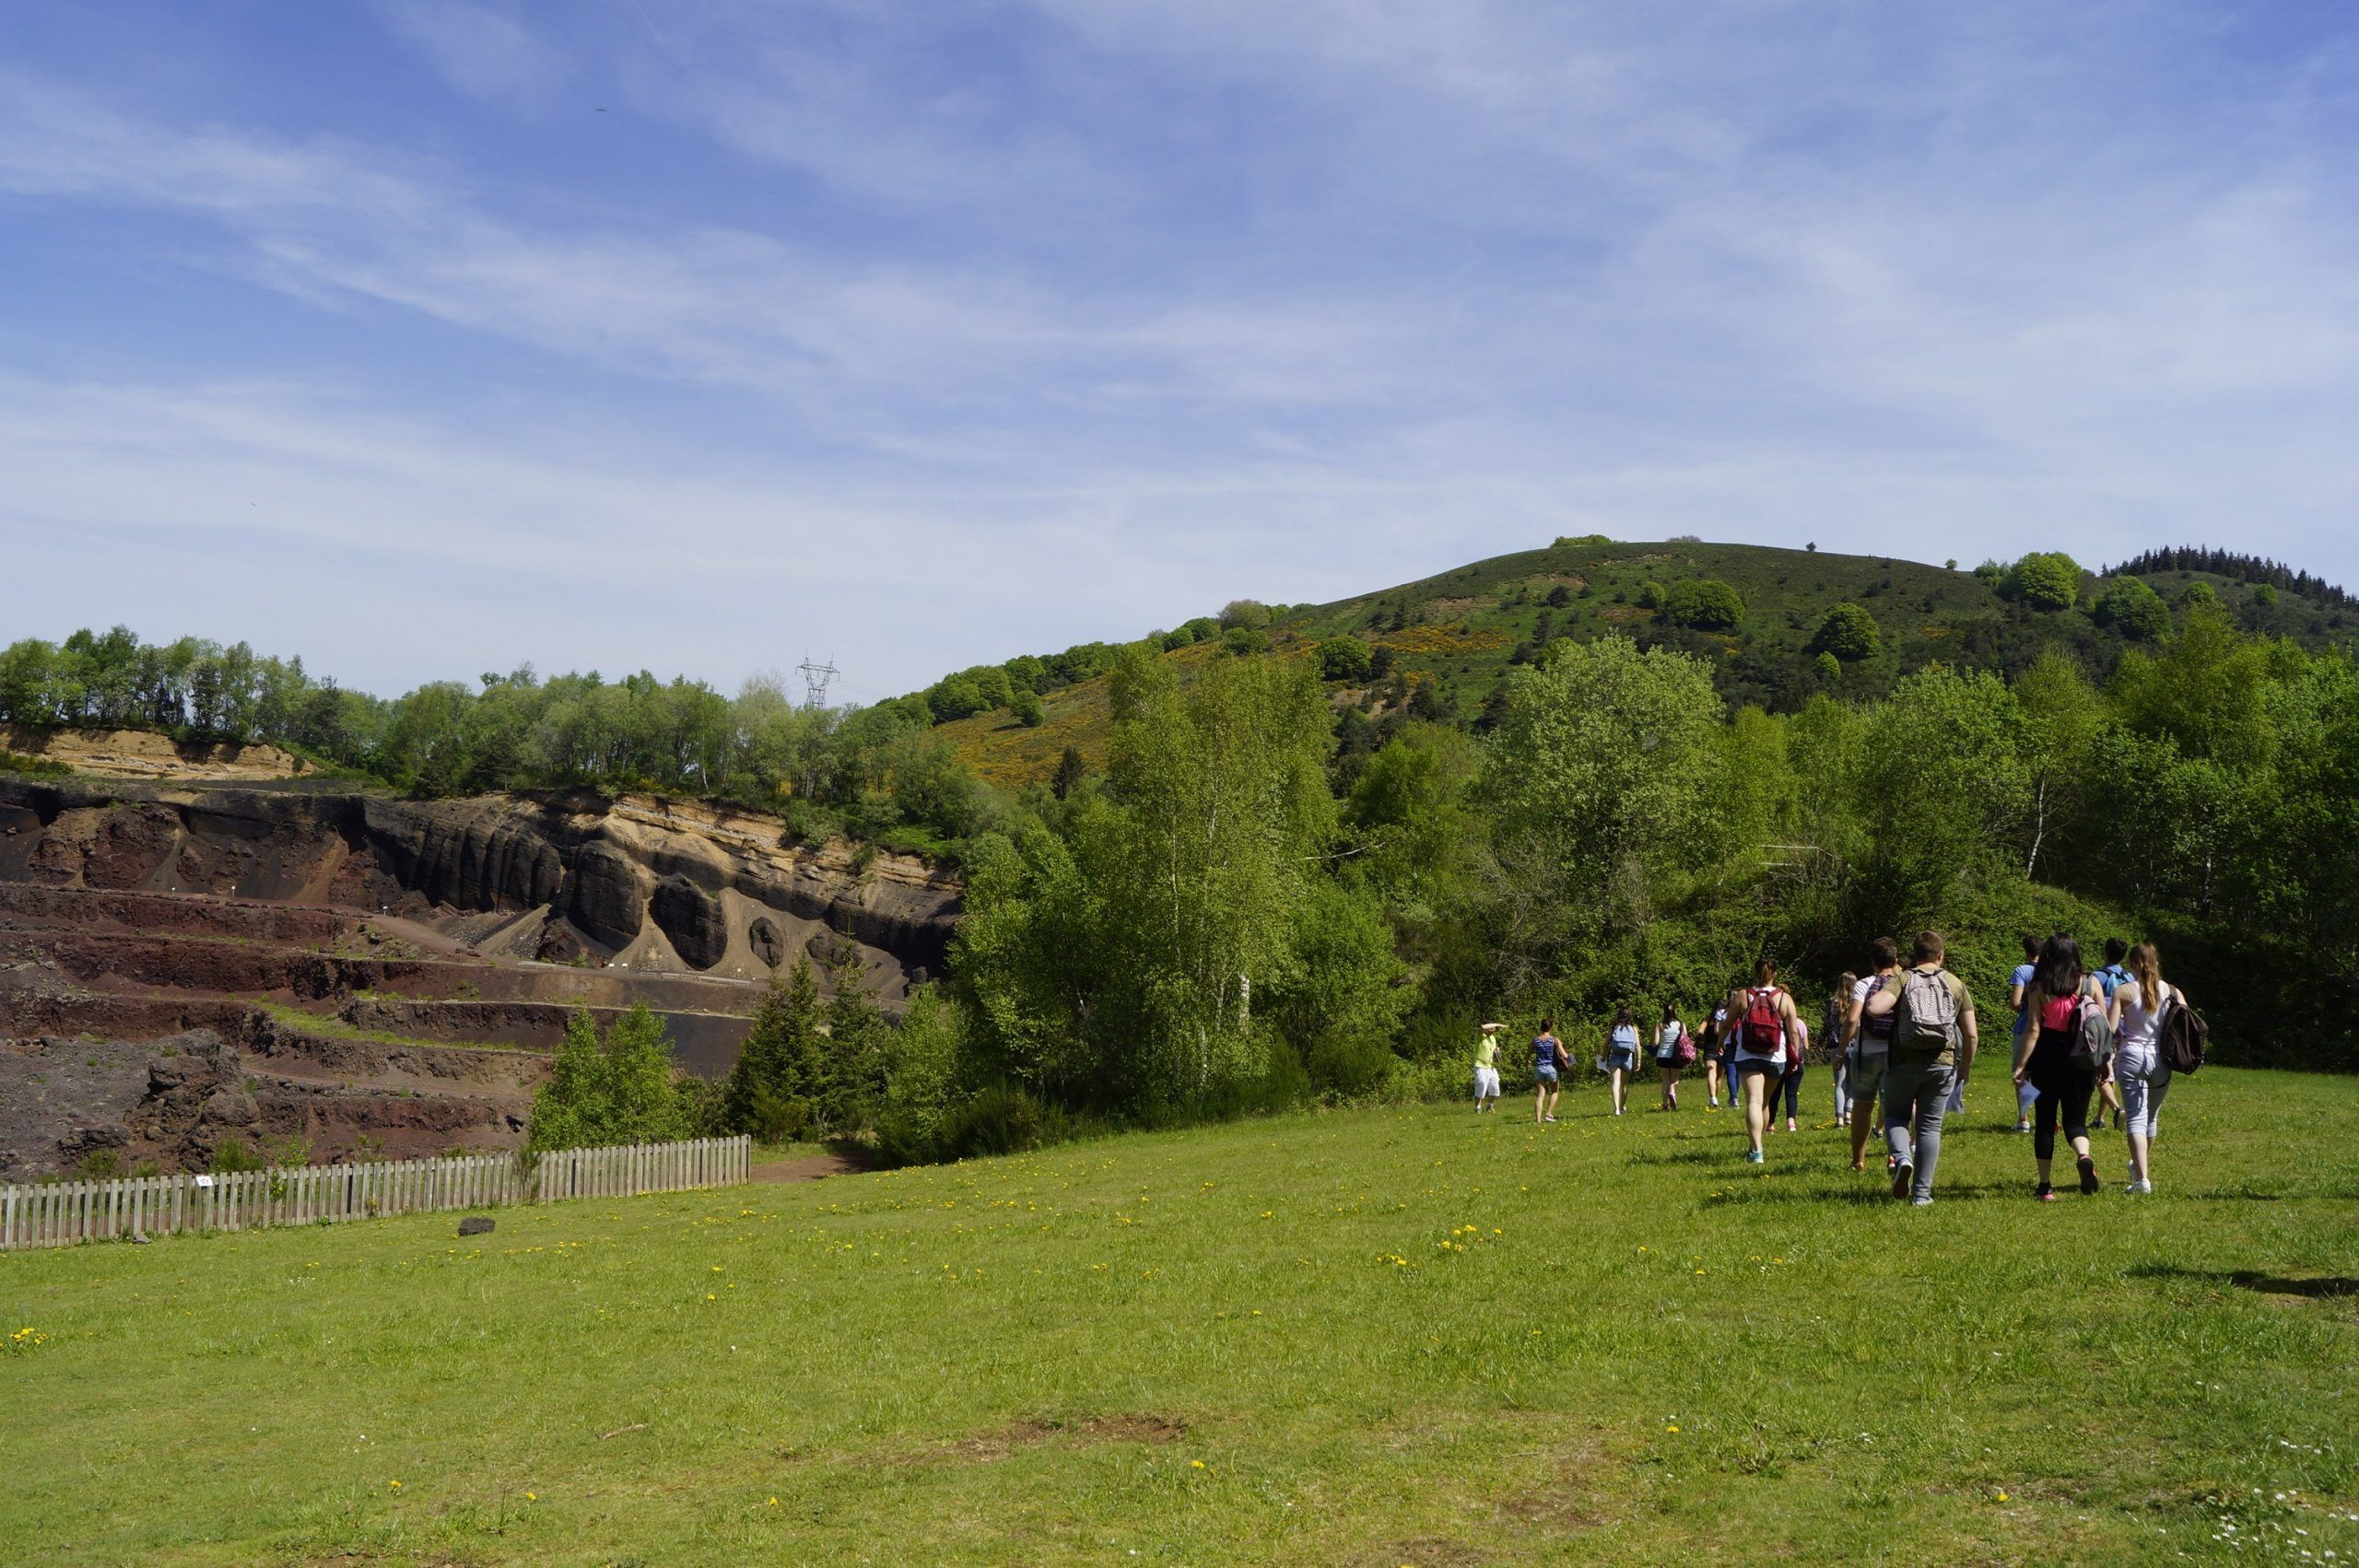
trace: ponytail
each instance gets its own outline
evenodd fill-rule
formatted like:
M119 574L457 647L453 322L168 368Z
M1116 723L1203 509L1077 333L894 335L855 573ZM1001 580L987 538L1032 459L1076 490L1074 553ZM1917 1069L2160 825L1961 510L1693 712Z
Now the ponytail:
M2158 952L2152 942L2141 942L2130 949L2127 956L2127 967L2140 988L2143 1012L2150 1015L2160 1009L2165 990L2160 969Z

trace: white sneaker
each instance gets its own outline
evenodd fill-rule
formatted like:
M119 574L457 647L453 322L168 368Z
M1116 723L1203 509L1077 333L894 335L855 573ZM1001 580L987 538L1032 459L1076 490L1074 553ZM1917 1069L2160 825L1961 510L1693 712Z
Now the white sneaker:
M2130 1195L2151 1195L2153 1189L2151 1179L2130 1182L2126 1188L2126 1192Z

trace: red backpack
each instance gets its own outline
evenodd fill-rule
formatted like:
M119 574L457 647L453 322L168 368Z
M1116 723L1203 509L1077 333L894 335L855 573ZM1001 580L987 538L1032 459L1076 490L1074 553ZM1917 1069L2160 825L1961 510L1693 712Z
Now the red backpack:
M1745 1011L1742 1018L1740 1040L1743 1047L1752 1054L1775 1058L1782 1057L1784 1028L1779 989L1772 987L1748 989Z

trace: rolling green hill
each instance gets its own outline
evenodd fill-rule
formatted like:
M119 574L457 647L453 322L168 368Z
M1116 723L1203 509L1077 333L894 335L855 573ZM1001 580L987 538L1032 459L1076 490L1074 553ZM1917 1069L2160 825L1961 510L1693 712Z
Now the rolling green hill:
M1334 682L1339 699L1371 716L1418 699L1431 715L1475 725L1510 665L1532 658L1551 639L1618 634L1709 656L1729 703L1792 711L1821 692L1856 699L1881 696L1904 675L1934 663L2017 673L2050 646L2067 649L2100 677L2110 673L2135 639L2103 620L2095 606L2110 579L2083 572L2074 607L2044 611L2014 592L1995 567L1968 571L1909 560L1749 545L1682 542L1635 544L1587 539L1489 558L1445 573L1322 605L1274 606L1267 632L1273 652L1309 658L1327 639L1354 638L1373 655L1374 673ZM949 720L939 729L980 776L1004 788L1047 779L1067 744L1099 761L1109 718L1101 676L1047 690L1040 722L1027 727L1003 708ZM2332 590L2283 590L2222 572L2170 569L2142 579L2174 607L2196 583L2209 590L2247 629L2319 647L2359 631L2359 618ZM1813 643L1828 611L1846 603L1865 611L1876 626L1878 650L1825 668ZM1681 584L1727 583L1743 607L1734 627L1674 624ZM1196 640L1165 654L1186 664L1212 656L1218 643Z

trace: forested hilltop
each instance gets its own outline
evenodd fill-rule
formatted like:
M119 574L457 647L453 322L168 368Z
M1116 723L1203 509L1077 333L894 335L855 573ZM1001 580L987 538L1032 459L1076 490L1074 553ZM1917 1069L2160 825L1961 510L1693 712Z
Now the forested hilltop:
M499 788L651 788L767 802L801 833L852 832L956 855L968 882L951 977L858 1084L821 1082L822 1054L751 1047L739 1105L824 1105L823 1124L871 1127L912 1156L1020 1141L1063 1117L1156 1120L1294 1099L1457 1087L1476 1020L1555 1011L1582 1035L1622 1003L1699 1010L1759 954L1779 960L1811 1000L1878 935L1939 926L1986 1007L1997 1007L2021 931L2151 937L2242 1060L2357 1066L2348 1015L2331 1004L2359 976L2359 691L2341 592L2271 563L2186 551L2100 577L2047 554L1967 571L1798 551L1576 540L1326 607L1235 605L1168 634L962 672L919 694L851 712L798 709L769 681L727 698L695 681L514 673L379 700L306 678L299 667L200 643L145 645L124 631L0 654L0 718L18 724L137 723L279 743L423 793ZM810 1032L781 1001L769 1033Z

